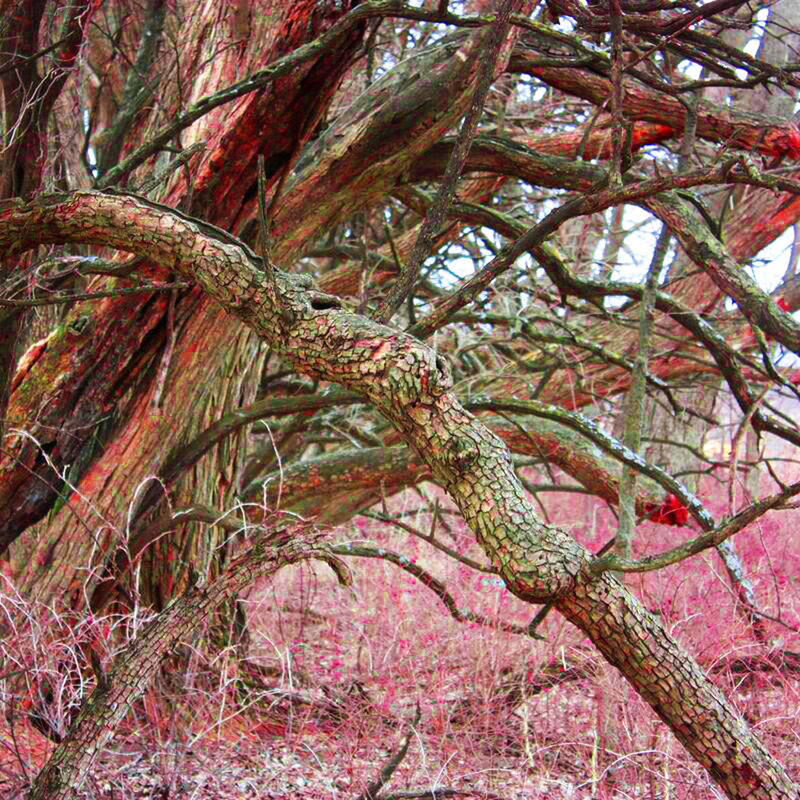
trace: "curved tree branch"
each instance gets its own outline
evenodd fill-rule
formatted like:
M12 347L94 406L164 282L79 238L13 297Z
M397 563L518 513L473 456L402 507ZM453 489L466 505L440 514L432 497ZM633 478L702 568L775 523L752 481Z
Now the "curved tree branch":
M587 634L609 662L616 666L730 797L769 800L795 797L797 787L685 650L623 585L607 574L592 575L592 556L562 529L541 523L516 476L506 446L456 401L447 363L431 349L408 335L345 311L336 298L305 290L296 276L278 273L275 279L295 318L290 326L276 312L268 296L266 279L252 253L179 213L135 197L111 197L91 192L40 198L31 203L5 204L0 210L0 247L28 248L44 242L82 241L138 251L196 281L229 312L238 316L300 371L344 385L370 400L427 462L436 480L447 490L510 591L527 603L553 602L558 610ZM90 705L63 746L85 745L82 732L97 725L105 713Z

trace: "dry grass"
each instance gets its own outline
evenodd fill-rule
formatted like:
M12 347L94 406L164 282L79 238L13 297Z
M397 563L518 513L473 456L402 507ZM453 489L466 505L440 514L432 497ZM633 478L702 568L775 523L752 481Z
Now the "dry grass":
M245 602L251 633L248 661L237 664L231 652L207 654L201 637L192 643L189 674L161 679L125 723L95 769L84 797L121 798L358 797L409 728L418 702L422 712L407 755L384 791L458 789L458 797L703 799L721 796L631 688L600 660L583 636L554 613L543 623L544 642L483 626L455 622L435 595L412 576L382 559L354 559L355 591L341 589L322 564L286 568L272 584L253 587ZM715 555L707 555L664 571L632 579L630 586L713 675L793 775L800 777L800 697L796 674L730 670L765 652L746 628ZM789 626L768 622L774 652L798 651L798 511L771 514L736 539L763 609ZM361 518L357 525L337 532L338 541L369 542L414 559L447 585L459 608L477 612L493 620L527 625L536 610L513 598L492 576L474 572L407 534ZM30 669L27 679L48 674L57 697L49 706L55 727L66 724L76 676L89 674L76 655L75 626L27 608L25 619L4 641L6 670ZM14 716L0 722L0 797L18 796L54 746L31 726L17 690ZM613 531L613 520L591 500L575 495L552 496L555 520L590 520L570 530L594 549ZM640 539L642 550L664 549L689 533L646 523ZM444 543L479 561L481 552L453 516L447 518L450 531L438 530ZM427 531L430 519L414 512L415 495L409 494L391 510L406 513L405 521ZM552 677L566 668L582 675L542 691L542 670ZM82 626L79 639L96 638L105 621ZM72 682L58 677L67 662L74 664ZM14 605L9 592L4 599L8 618Z

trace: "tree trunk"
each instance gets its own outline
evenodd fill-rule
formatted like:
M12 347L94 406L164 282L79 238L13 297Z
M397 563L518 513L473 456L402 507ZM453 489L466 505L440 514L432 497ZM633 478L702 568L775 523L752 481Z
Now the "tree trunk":
M136 295L77 306L16 379L17 388L8 413L12 426L28 431L33 438L18 439L0 474L3 503L0 542L6 545L47 512L48 518L14 545L10 560L21 593L46 603L55 598L81 608L92 595L104 562L125 547L139 520L147 520L169 491L173 502L201 502L224 509L232 502L234 472L238 469L243 441L241 435L223 442L177 486L158 486L159 465L216 420L217 409L253 402L259 385L266 352L254 336L200 292L191 289L173 297ZM267 153L268 185L275 186L315 128L361 39L358 27L336 49L296 69L288 79L242 98L233 114L225 107L209 114L193 127L183 143L209 142L198 175L190 191L179 171L164 193L165 202L178 206L190 203L212 223L232 229L239 225L255 182L256 155ZM248 50L228 47L229 29L216 23L221 8L208 3L181 33L186 73L194 92L209 93L316 38L350 8L305 2L275 4L271 15L257 14ZM144 558L141 586L127 586L127 594L159 607L186 579L188 564L214 572L214 560L225 557L224 532L190 525L179 527L161 546L182 556L168 562L155 552ZM166 110L178 100L163 95L159 108ZM166 275L159 265L148 267L155 276ZM252 45L273 41L271 52ZM108 130L120 136L109 113ZM69 464L68 483L59 478ZM270 126L271 119L285 120L280 127ZM224 54L208 58L218 47Z
M115 599L117 574L142 557L144 580L119 594L166 610L105 677L36 784L37 797L59 796L71 791L165 652L191 625L258 574L255 562L237 562L226 570L225 532L185 525L160 539L164 507L199 503L229 509L242 456L243 428L213 452L197 444L219 411L254 402L268 350L300 373L349 388L390 422L417 460L398 452L388 468L398 487L428 474L450 494L508 589L528 603L552 603L596 644L731 798L796 798L796 786L682 648L624 587L607 574L593 575L593 557L564 531L541 523L515 474L504 440L460 405L445 356L408 333L374 322L302 276L302 254L318 237L391 194L415 201L406 184L440 176L451 145L441 140L467 109L487 33L466 28L407 54L393 70L339 107L327 128L321 125L337 86L364 43L365 19L350 10L385 13L398 5L306 1L269 3L266 13L248 17L245 6L204 3L186 29L167 18L162 34L180 41L179 80L139 91L134 74L120 72L116 53L95 42L91 54L99 74L108 66L117 94L97 88L99 179L139 188L170 156L153 154L135 168L116 167L167 124L166 145L182 151L205 140L205 151L192 173L176 170L156 203L139 194L87 191L25 196L30 176L15 174L0 207L0 253L19 258L35 247L72 242L131 252L140 276L160 282L180 276L192 289L121 295L73 307L52 335L29 350L14 379L7 415L15 432L0 462L0 548L10 547L15 577L24 594L43 601L101 608ZM743 409L763 431L779 425L753 406L755 398L730 344L701 318L705 298L729 294L748 320L797 352L800 326L771 303L736 264L800 217L800 201L770 194L772 188L733 165L708 177L676 175L608 189L605 169L575 159L576 145L601 156L609 151L605 134L530 139L553 157L484 136L475 142L467 168L519 177L540 186L581 191L589 214L635 201L669 224L688 254L707 271L656 300L670 343L651 363L654 379L708 371L725 375ZM579 378L568 363L540 396L575 408L628 388L629 342L602 322L592 333L600 359ZM724 244L700 223L681 197L666 190L705 184L758 184L759 223L739 226ZM698 119L698 135L781 158L800 151L796 130L787 124L702 106ZM457 202L453 217L488 219L538 259L557 289L601 300L607 288L574 274L548 243L491 208ZM635 146L676 135L685 123L681 105L638 89L626 93ZM498 68L524 69L593 102L605 102L610 84L602 75L543 67L525 57L509 62L519 29L513 29ZM255 89L175 130L166 123L202 109L209 95L266 64L275 69ZM553 457L613 499L617 489L594 460L553 447ZM271 243L257 240L255 170L264 155ZM120 26L119 37L139 36L137 64L159 59L144 37L157 30L162 4L154 0L150 26ZM466 293L439 304L415 329L425 338L471 299ZM291 501L304 510L321 507L302 465L290 474ZM292 543L262 555L269 571L294 558L325 557L325 550ZM339 522L376 496L374 471L342 508L326 510ZM350 24L331 45L296 53L350 12ZM0 409L10 373L9 329L0 331ZM494 271L474 276L473 299L490 284ZM188 585L192 568L211 579L207 590ZM268 487L262 517L274 513L279 498ZM41 15L41 2L5 4ZM534 432L527 447L547 445L547 434ZM747 322L735 320L731 339L741 338ZM697 352L711 353L716 363L690 361ZM160 104L139 103L158 87ZM785 437L799 442L800 434L784 425ZM529 381L519 381L523 397L533 393ZM337 274L330 285L353 287ZM35 53L32 37L19 52ZM636 287L618 290L636 300Z

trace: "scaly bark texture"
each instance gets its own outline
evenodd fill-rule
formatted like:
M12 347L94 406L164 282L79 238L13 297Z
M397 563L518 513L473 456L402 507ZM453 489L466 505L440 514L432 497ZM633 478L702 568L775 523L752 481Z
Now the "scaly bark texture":
M800 217L800 204L793 195L749 188L750 198L732 218L726 227L725 245L716 238L679 197L669 193L642 203L668 223L674 225L679 240L696 262L709 265L709 272L676 279L670 286L670 294L690 307L714 307L725 290L732 292L749 319L765 328L778 331L790 348L799 347L800 331L789 315L782 313L737 263L751 258ZM468 170L477 172L486 170L520 178L538 186L563 186L585 192L602 180L603 172L598 166L540 153L519 144L488 137L478 137L473 145L467 165ZM635 337L621 337L617 327L600 322L591 329L592 344L608 347L612 358L596 362L581 370L562 369L559 380L551 380L540 396L542 400L573 408L593 403L599 397L624 392L629 384L629 370L613 362L613 357L629 357L635 350ZM700 354L694 339L686 337L681 324L676 319L662 328L677 338L664 341L661 353L650 362L649 370L652 375L666 379L705 372L708 368L697 361ZM511 240L525 233L525 226L513 219L491 214L490 210L464 205L453 210L463 221L489 225ZM417 160L410 180L428 180L440 175L452 144L447 140L438 143ZM741 346L751 334L749 327L739 322L725 332ZM506 387L509 392L525 392L524 383Z
M30 354L15 380L16 390L8 413L11 423L35 437L12 442L12 456L0 464L0 543L9 543L47 513L53 518L14 546L11 558L21 590L37 598L66 597L82 603L84 580L123 537L118 521L127 517L131 485L161 474L159 453L177 453L187 440L215 421L215 407L253 400L261 355L256 339L194 291L176 297L173 358L163 359L168 330L169 298L140 295L77 306L62 327ZM193 195L179 171L163 195L170 207L187 205L213 223L243 231L254 216L253 167L259 153L266 155L270 185L286 184L273 213L276 260L291 264L320 229L335 225L410 180L440 177L442 162L425 173L429 150L466 108L481 46L479 33L455 33L438 47L415 53L384 78L367 88L303 154L289 175L290 164L310 137L364 31L357 27L339 48L299 67L288 76L193 125L183 138L183 145L209 140ZM278 58L336 21L347 4L275 3L248 21L228 16L212 3L197 8L197 26L180 31L186 75L192 75L189 103L268 60ZM473 150L472 167L521 176L540 186L587 188L599 175L598 167L566 159L537 162L524 147L505 146L495 154ZM550 381L542 398L577 406L625 389L628 374L617 366L600 365L589 368L578 380ZM188 480L177 488L174 500L202 500L223 506L230 498L231 467L223 462L241 449L235 440L198 466ZM800 212L800 204L766 194L770 203L753 225L734 224L729 245L734 258L741 258L780 233ZM697 373L691 348L677 347L653 364L653 373L665 377ZM580 144L576 137L531 137L531 144L553 153ZM83 525L98 510L104 522L98 547L86 541ZM710 281L702 276L675 288L679 297L707 293ZM347 293L356 289L351 271L347 279L331 273L320 284ZM141 501L140 513L162 496L154 483ZM593 133L586 145L586 156L603 152ZM107 129L113 130L114 113L101 97ZM81 494L71 492L59 475L70 464L69 478ZM169 98L155 122L181 106ZM150 265L142 275L164 277L158 265ZM242 41L242 26L250 26L243 50L229 44ZM53 561L70 563L75 569L51 570ZM157 386L158 372L166 373L163 392ZM172 423L176 416L187 422L183 428ZM8 353L13 354L13 336L8 336ZM68 499L77 515L62 505Z
M560 611L588 635L609 661L617 667L731 798L796 798L796 786L683 648L663 628L622 585L611 576L591 577L591 555L564 531L540 522L514 472L508 451L501 440L462 407L453 394L447 362L428 347L408 335L342 309L337 299L311 290L296 276L281 273L278 277L284 308L274 308L257 256L224 236L168 209L136 197L114 197L86 192L15 203L0 210L0 246L30 247L43 242L91 242L144 253L198 283L228 311L246 322L300 371L344 385L375 404L425 460L437 481L447 490L511 592L530 603L554 602ZM68 739L82 736L77 724Z
M93 567L113 552L129 534L118 524L128 516L131 484L142 485L159 473L158 463L214 421L214 408L252 401L263 351L242 327L196 291L178 297L175 310L176 338L171 364L157 364L167 334L168 298L128 297L74 310L78 325L64 324L27 365L8 413L16 426L33 434L12 444L13 456L0 465L0 546L9 544L57 503L61 510L47 525L15 546L12 558L21 591L41 600L57 596L79 606L92 593L100 572ZM271 211L276 263L291 262L321 226L336 225L353 212L384 196L417 156L452 127L468 106L486 31L455 34L442 45L415 55L367 89L306 152L286 182L281 201ZM207 221L236 230L245 228L255 213L255 191L242 191L235 178L252 167L259 152L266 154L273 188L284 180L284 172L312 131L320 110L301 119L292 111L311 91L322 109L364 33L357 28L342 46L295 71L279 85L242 100L233 113L223 107L189 129L185 145L210 135L214 146L201 167L198 192L192 206L208 211ZM240 441L221 446L217 460L206 459L174 493L174 503L204 501L222 507L231 499L230 485ZM279 24L275 58L284 52L286 36L297 44L301 33L309 38L347 10L339 4L289 4L292 13L284 13L276 2L273 17L259 20L260 32ZM203 65L200 77L192 83L193 98L231 78L236 61L228 48L224 58L209 58L215 42L203 39L212 28L191 28L199 38L186 43L191 63ZM188 191L179 172L164 194L169 206L180 206ZM84 520L99 513L104 523L98 546L85 539ZM161 499L155 483L134 508L137 519L147 513L151 498ZM158 406L153 403L158 368L170 368ZM198 546L204 542L190 531L177 534L175 547ZM76 465L71 474L79 493L72 493L58 475L66 463ZM196 559L205 564L218 549L211 540ZM259 147L253 147L238 127L259 132ZM322 15L322 21L300 24L299 12ZM160 569L164 561L156 553L147 568ZM145 274L163 276L164 264L145 270ZM98 420L106 420L110 428L95 437ZM75 567L51 571L54 559ZM285 114L295 121L278 125L271 122ZM133 386L137 389L130 403L122 402ZM216 6L203 7L203 14L216 15ZM54 382L60 387L57 398L50 394ZM175 418L187 420L185 427L172 424ZM220 169L216 179L210 178L214 164ZM70 508L60 507L69 496Z
M264 506L314 519L318 525L336 525L346 523L357 513L409 487L430 479L430 471L413 449L395 445L401 438L394 430L385 439L383 446L335 452L269 471L257 456L253 456L259 477L251 482L244 481L239 496L245 514L256 524L264 519ZM619 501L619 480L612 465L598 456L596 449L573 431L547 420L526 418L515 424L484 419L484 423L503 440L512 452L540 458L559 467L582 484L590 492L615 506ZM149 524L132 536L125 551L118 551L91 596L90 606L93 613L100 613L110 600L114 586L141 554L173 525L164 526L160 520ZM249 417L247 410L239 410L183 451L184 459L196 459L213 446L214 438L232 424L242 427L242 417ZM653 518L664 503L663 490L644 478L649 492L641 491L636 495L636 511L639 516ZM319 396L308 398L305 407L323 407L345 402L346 393L338 390L325 398ZM277 409L279 404L271 400L253 405L251 413L260 408ZM681 524L679 516L662 515L660 521L670 524ZM270 463L275 461L272 443L264 448ZM296 412L303 403L283 403ZM168 469L164 478L168 487L172 472ZM178 475L179 464L170 465Z

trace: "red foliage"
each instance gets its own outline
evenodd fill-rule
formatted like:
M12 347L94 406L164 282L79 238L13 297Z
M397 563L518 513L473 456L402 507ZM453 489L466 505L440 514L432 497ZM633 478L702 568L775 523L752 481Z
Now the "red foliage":
M649 512L648 519L655 522L668 525L679 526L685 526L688 522L689 514L687 508L671 493L661 505Z

